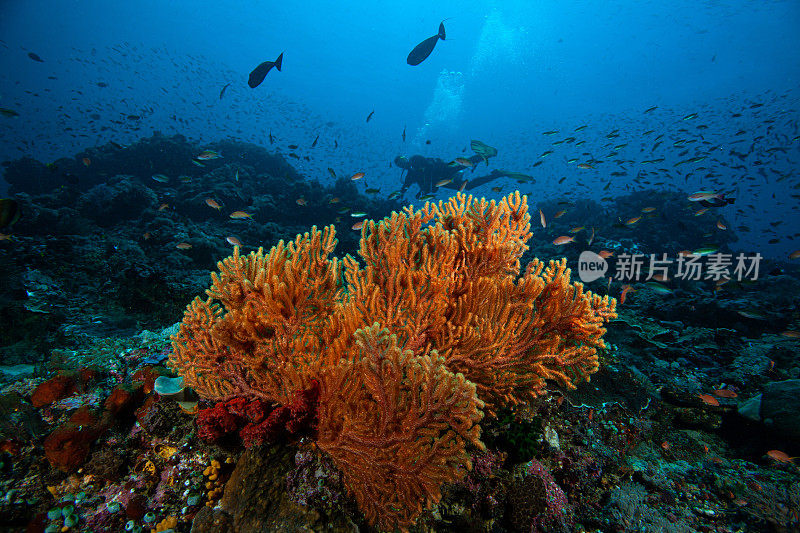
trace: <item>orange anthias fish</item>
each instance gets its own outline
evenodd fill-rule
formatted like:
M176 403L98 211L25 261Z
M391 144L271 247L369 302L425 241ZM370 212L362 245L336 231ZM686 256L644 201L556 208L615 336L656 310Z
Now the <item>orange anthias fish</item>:
M595 235L595 229L596 228L592 227L591 235L587 242L587 245L591 245L594 239Z
M721 278L715 282L714 291L715 292L722 290L722 286L730 281L730 278Z
M297 199L296 200L297 205L303 206L307 205L307 200L302 196Z
M81 162L85 165L83 166L89 167L91 163L91 161L88 157L84 157Z
M614 255L614 251L602 250L597 254L602 258L605 259Z
M206 198L205 202L208 206L218 210L222 210L220 204L213 199L211 198Z
M632 291L635 292L635 290L631 285L627 284L623 285L619 300L621 305L625 303L626 299L628 293Z
M359 173L355 173L351 178L352 181L355 181L364 178L365 174L364 172L357 172Z
M717 223L716 224L718 229L723 230L727 230L727 226L722 223L721 221L717 221Z
M641 218L641 216L637 216L629 219L625 222L625 225L630 226L631 226L637 223Z
M241 242L237 237L233 236L228 236L226 239L227 242L232 245L241 247L242 246Z
M546 228L546 219L544 214L541 209L539 209L540 221L542 227L545 228Z
M778 450L769 450L766 455L775 460L780 462L787 463L792 463L793 465L793 460L798 457L789 457L785 452Z
M796 251L791 252L788 257L788 258L793 260L796 259L800 258L800 250L796 250Z
M467 167L471 167L473 166L473 162L466 158L460 157L459 157L455 159L455 162L462 166Z
M568 244L575 241L575 237L573 236L561 236L557 238L551 243L557 246Z
M596 168L592 165L588 163L581 163L577 165L577 168L582 169L592 169Z
M734 398L738 397L738 395L735 391L728 389L717 389L719 390L714 390L713 393L717 396L723 398Z
M800 338L800 331L794 330L785 330L780 333L780 335L781 335L788 338Z
M182 250L188 250L192 248L192 245L189 243L185 242L181 242L176 245L176 248Z
M363 227L365 223L365 220L361 220L352 225L352 230L361 230Z
M698 395L697 395L705 404L713 406L718 406L720 405L718 400L714 397L708 394L700 394Z
M252 214L242 211L235 211L228 216L232 219L239 219L252 218Z
M553 218L559 218L565 214L566 212L566 210L561 210L557 212L556 212Z

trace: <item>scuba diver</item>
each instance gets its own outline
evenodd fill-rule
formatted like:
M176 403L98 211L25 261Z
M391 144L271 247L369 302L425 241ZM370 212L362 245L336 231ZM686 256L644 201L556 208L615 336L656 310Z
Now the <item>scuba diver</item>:
M414 183L420 188L415 197L420 199L423 195L435 193L441 187L460 191L463 187L468 190L490 182L506 175L503 171L494 170L488 175L468 180L463 175L463 171L470 167L446 162L438 158L426 158L420 155L415 155L409 158L404 156L395 157L394 164L406 172L404 183L400 191L403 195ZM475 155L467 159L472 163L472 173L479 163L487 159L479 155Z

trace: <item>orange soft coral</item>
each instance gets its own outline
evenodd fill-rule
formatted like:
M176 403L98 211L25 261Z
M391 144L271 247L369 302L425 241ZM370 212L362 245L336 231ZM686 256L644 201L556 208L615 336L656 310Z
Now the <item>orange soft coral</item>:
M315 228L286 245L282 240L266 255L262 249L242 257L235 247L234 255L218 263L220 274L212 274L213 282L206 300L196 298L189 306L174 342L173 365L179 369L187 385L195 388L200 396L211 399L222 399L235 396L250 396L286 404L295 391L307 389L311 379L307 370L314 367L329 338L329 323L340 305L339 261L327 258L336 245L334 228L330 227L321 232Z
M440 487L443 483L459 479L465 475L470 463L466 443L483 448L479 439L482 402L477 398L475 385L447 369L444 360L433 351L430 355L414 356L410 350L402 351L397 344L397 338L377 324L355 331L357 350L354 361L344 360L322 372L319 406L319 430L316 445L331 457L334 463L343 473L346 485L355 496L360 508L370 522L389 528L410 526L420 511L441 499Z
M527 401L543 392L546 379L571 388L598 369L596 350L603 346L603 323L615 315L615 300L585 292L581 283L571 283L566 261L532 261L520 276L520 261L531 235L526 199L517 192L497 202L459 195L446 201L393 214L379 223L369 222L363 228L360 249L363 264L348 256L341 261L329 257L336 244L334 229L313 230L285 246L282 241L266 255L260 250L242 258L237 251L222 263L205 300L197 299L188 307L170 360L191 386L207 399L250 396L285 404L296 390L305 390L314 379L321 384L317 446L335 460L368 520L386 527L410 525L423 509L439 500L441 483L458 479L468 465L466 445L480 446L478 422L483 413L494 414L498 408Z

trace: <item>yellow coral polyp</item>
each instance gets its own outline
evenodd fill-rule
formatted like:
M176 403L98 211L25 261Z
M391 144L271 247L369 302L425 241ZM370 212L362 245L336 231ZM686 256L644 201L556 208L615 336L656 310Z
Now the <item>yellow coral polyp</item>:
M168 459L174 455L177 451L176 447L164 445L159 445L156 450L156 454L160 457L164 459Z
M151 533L159 533L168 530L176 528L178 524L178 518L174 516L170 516L165 518L160 522L155 526L157 527L150 529Z
M406 527L441 498L440 485L461 478L469 467L467 445L481 448L479 420L502 407L525 403L544 392L547 379L571 389L598 370L597 349L603 347L604 322L614 317L616 300L586 292L580 283L572 283L565 259L546 263L534 258L522 272L520 262L531 235L527 199L516 192L497 202L458 194L448 200L395 212L380 222L369 221L363 225L359 253L361 259L332 257L336 243L334 227L316 228L290 242L242 256L236 247L232 256L219 263L206 299L196 298L187 308L169 361L202 397L213 400L237 396L254 397L286 405L296 391L307 389L315 379L320 387L316 445L336 463L367 519L383 528Z

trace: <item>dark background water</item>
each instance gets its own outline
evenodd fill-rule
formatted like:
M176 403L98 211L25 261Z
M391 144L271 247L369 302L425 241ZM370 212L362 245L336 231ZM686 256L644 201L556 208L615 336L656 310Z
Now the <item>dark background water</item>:
M27 155L47 162L111 140L124 145L157 131L183 134L202 144L232 137L267 146L270 131L284 154L292 142L311 159L292 162L307 177L328 181L327 166L341 174L366 171L369 185L386 193L398 188L399 171L388 164L398 154L420 153L448 160L459 155L474 137L499 148L491 167L532 174L537 182L519 187L536 198L613 196L636 188L724 189L738 198L723 214L734 224L751 226L739 245L777 256L798 248L791 227L798 228L797 170L800 157L798 122L800 69L800 5L796 2L442 2L316 3L28 1L3 3L0 28L0 106L20 114L16 117L0 117L0 161ZM416 43L435 33L440 20L447 18L447 37L419 67L408 67L404 59ZM272 71L260 88L246 87L247 74L257 64L285 52L283 72ZM762 230L773 220L785 220L780 242L769 246ZM595 169L579 170L575 163L589 159L601 160ZM674 164L698 156L707 158L699 164ZM502 183L504 193L518 186L511 180ZM45 62L31 61L27 52L38 54ZM648 184L635 179L644 170ZM478 194L497 195L486 186ZM576 141L552 145L573 135ZM218 92L230 82L223 100Z

